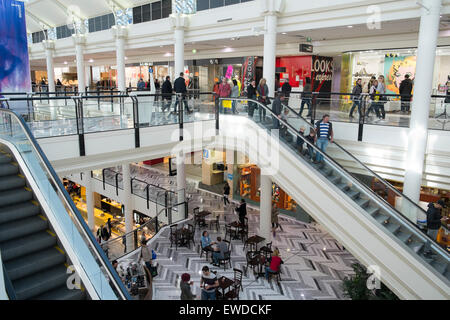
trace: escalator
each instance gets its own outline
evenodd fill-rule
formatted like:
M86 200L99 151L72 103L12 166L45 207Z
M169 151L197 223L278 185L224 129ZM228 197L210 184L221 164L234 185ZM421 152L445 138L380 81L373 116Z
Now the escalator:
M129 294L76 208L24 121L11 110L0 109L0 252L6 289L10 300L81 300L90 299L121 300L130 299Z
M239 99L229 99L239 101L242 108L249 101L257 105L258 110L250 117L245 109L237 109L241 112L236 115L226 114L226 108L221 108L220 121L220 135L237 137L259 134L259 140L254 138L253 143L237 142L236 146L245 145L242 149L252 158L251 162L271 166L276 162L276 168L267 169L266 173L289 194L301 206L362 262L369 266L375 265L381 268L381 280L401 297L415 299L450 298L450 254L426 234L410 217L423 217L426 213L418 206L336 143L330 144L326 154L310 143L298 131L304 126L306 135L312 126L291 109L287 120L279 119L281 129L278 136L272 131L274 124L272 119L273 113L270 106L264 106L256 101ZM373 179L396 195L401 203L401 207L394 207L371 188ZM320 163L313 163L306 152L300 152L297 141L303 142L303 151L309 146L316 153L323 154L324 160ZM269 141L270 146L261 151L255 141ZM260 119L260 113L264 109L267 115L266 119ZM245 127L246 132L243 136L240 127ZM428 247L432 254L425 254Z

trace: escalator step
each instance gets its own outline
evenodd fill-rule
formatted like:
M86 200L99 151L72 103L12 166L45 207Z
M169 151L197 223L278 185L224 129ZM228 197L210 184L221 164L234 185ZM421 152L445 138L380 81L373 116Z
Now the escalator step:
M66 285L64 285L47 292L41 295L34 297L33 300L84 300L86 299L86 295L85 291L80 290L76 289L72 290L68 289Z
M0 154L0 165L2 164L6 164L11 162L13 160L11 156L8 156L4 154Z
M338 184L337 183L337 187L340 189L345 192L345 191L350 189L350 188L346 182L342 182Z
M5 176L0 179L0 191L8 190L23 187L25 186L25 179L21 177L18 175L13 175L9 176Z
M419 253L422 248L424 247L424 243L423 243L416 241L413 240L413 241L407 243L408 247L410 247L414 252Z
M24 188L17 188L19 189L14 189L0 192L0 207L13 205L13 204L25 202L32 200L33 196L31 191L29 191Z
M327 179L332 183L336 185L338 182L339 184L339 182L341 178L340 176L332 176Z
M67 269L62 263L60 266L54 267L38 273L11 282L15 290L18 301L19 300L31 299L55 288L65 285L68 278Z
M5 163L7 164L1 164L0 167L0 177L2 177L10 175L16 175L19 173L19 169L17 165L14 165L10 163Z
M30 201L6 207L2 207L0 211L0 224L17 220L32 216L38 215L40 211L40 207L36 205Z
M396 233L400 228L400 225L399 225L395 223L389 222L386 224L384 224L387 229L392 233Z
M38 216L34 217L31 217L18 220L12 222L6 223L0 225L0 242L3 242L23 237L24 236L30 235L37 232L46 230L48 227L48 221L44 220Z
M372 216L376 216L374 215L378 214L379 208L371 206L369 206L365 208L366 212L367 212Z
M367 206L370 202L370 200L368 199L359 198L355 201L360 207L364 208L368 207Z
M44 231L45 232L40 232L27 236L16 239L6 242L0 243L0 247L3 263L13 259L29 254L55 246L57 242L55 236L53 236L49 233Z
M431 264L432 267L436 269L439 273L444 275L445 272L447 268L447 264L442 261L434 260Z
M351 199L356 199L360 194L360 192L356 190L351 190L351 189L345 192Z
M398 230L395 235L396 237L404 243L407 244L409 239L411 238L411 234L410 233L399 230Z
M385 224L385 221L388 221L389 217L382 214L378 212L377 214L373 215L373 216L377 222L379 222L381 224Z
M34 253L9 261L5 263L5 267L8 274L11 280L12 281L16 280L55 266L62 264L66 261L66 256L55 248L51 248Z

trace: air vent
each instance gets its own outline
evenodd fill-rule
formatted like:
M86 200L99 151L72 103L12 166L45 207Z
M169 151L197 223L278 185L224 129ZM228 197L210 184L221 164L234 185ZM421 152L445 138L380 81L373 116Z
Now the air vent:
M227 18L225 19L217 20L218 23L223 22L230 21L233 19L231 18Z

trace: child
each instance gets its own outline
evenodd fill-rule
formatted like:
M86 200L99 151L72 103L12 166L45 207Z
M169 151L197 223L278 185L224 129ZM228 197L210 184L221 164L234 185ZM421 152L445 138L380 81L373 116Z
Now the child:
M303 137L304 137L304 133L305 129L304 127L301 127L299 131L299 132L301 136L302 137L298 136L297 135L297 139L296 143L298 150L302 155L303 153L303 149L304 139L300 138Z
M310 146L315 144L315 139L316 133L314 129L312 127L310 130L310 134L304 138L312 145L307 144L308 149L311 162L312 161L314 161L314 153L313 148L314 147Z

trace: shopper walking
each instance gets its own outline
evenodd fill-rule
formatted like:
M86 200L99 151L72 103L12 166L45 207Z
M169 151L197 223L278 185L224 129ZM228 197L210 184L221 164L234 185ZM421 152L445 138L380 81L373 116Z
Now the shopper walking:
M140 91L141 91L145 90L146 84L142 78L140 78L137 84L137 90Z
M239 218L239 220L242 226L245 226L245 218L247 214L246 206L246 202L245 199L241 199L239 206L235 209L238 214Z
M194 284L193 281L190 281L191 277L189 273L185 273L181 275L181 278L180 287L181 291L180 300L192 300L196 299L196 295L193 294L191 288Z
M224 203L224 209L226 205L227 207L227 204L230 204L229 198L230 192L230 187L228 183L229 182L225 182L223 195L224 199L223 197Z
M254 80L252 80L250 84L247 87L247 98L252 100L256 100L257 91L256 90L256 81ZM255 102L251 101L248 101L248 116L253 119L255 107L257 107Z
M269 103L270 105L269 95L269 91L268 87L266 83L267 82L265 78L262 78L259 83L258 87L257 88L257 92L259 96L258 101L266 107ZM266 116L266 109L260 105L259 110L260 120L261 122L265 122Z
M402 113L406 113L410 111L410 105L412 96L411 95L413 87L413 83L408 74L406 74L404 79L401 83L399 88L399 92L401 96L401 111Z
M318 121L316 124L316 131L317 137L316 144L319 149L324 153L326 153L326 149L328 145L329 142L333 143L333 133L332 124L329 120L329 115L325 113L322 120ZM321 153L317 152L316 157L316 162L314 163L319 163L323 161L324 157Z
M170 111L170 109L172 102L172 96L173 90L172 85L170 80L170 76L166 76L166 79L163 84L161 90L163 101L162 113L163 111L164 113L166 109Z
M276 228L280 227L278 217L279 213L279 209L278 208L277 203L274 202L272 205L271 217L272 229L273 237L277 236L276 235Z
M149 270L151 270L152 262L152 252L151 248L147 246L147 240L143 240L141 244L141 251L139 255L139 259L137 260L143 260L146 266Z
M358 78L353 89L352 94L352 98L353 104L350 111L349 118L353 118L353 113L356 107L358 108L358 112L360 117L362 116L361 111L361 103L362 83L362 79L360 78Z
M239 87L236 79L234 79L232 80L233 84L233 88L231 90L231 97L234 98L238 98L240 95ZM238 101L234 100L232 102L232 113L235 114L237 113L236 106L237 102Z
M231 94L231 88L226 77L223 77L222 80L221 84L219 86L219 98L229 98ZM224 107L223 106L224 101L222 100L221 102L219 101L222 113L227 113Z
M312 116L311 115L311 99L312 95L311 78L307 77L305 80L306 83L304 87L303 86L303 91L302 96L301 94L302 100L300 110L300 116L302 116L303 108L304 110L304 105L306 104L308 108L308 113L306 117Z
M379 103L377 104L378 108L375 110L377 114L377 116L380 120L384 120L385 118L385 110L384 105L387 101L387 97L384 94L386 93L385 80L384 76L380 75L378 78L378 82L377 91L380 95L379 99Z
M156 79L154 80L155 90L155 94L156 94L155 98L155 102L159 101L159 95L161 91L161 87L160 83L158 79ZM151 88L148 89L151 90Z
M280 127L280 123L278 119L282 118L281 117L282 109L282 98L284 101L284 95L281 93L277 92L276 94L276 98L274 100L272 104L272 111L274 114L273 116L272 114L273 122L273 129L279 129Z
M189 109L188 104L186 98L187 90L186 83L184 78L184 74L185 73L181 72L179 77L175 80L174 85L174 89L177 95L174 110L175 115L177 112L177 108L178 104L180 104L180 108L182 108L181 106L180 99L184 105L185 108L188 113L192 113L193 111Z
M200 287L202 288L201 295L201 299L204 300L216 300L216 289L219 285L218 279L217 278L215 274L211 273L208 266L204 266L202 269L202 275L200 283Z
M290 84L288 79L285 79L285 81L283 85L282 86L281 91L283 94L285 98L285 104L288 105L289 105L289 100L292 89L292 86Z
M369 102L369 107L366 112L366 115L364 116L368 117L371 111L378 115L378 113L376 111L378 107L377 104L379 103L379 99L380 97L377 93L378 82L376 79L372 81L372 86L370 87L369 94L370 99Z
M439 228L440 230L442 215L441 217L442 208L446 208L445 202L441 199L434 203L429 203L427 213L427 233L430 238L434 241L436 241ZM431 247L431 240L426 242L424 250L424 254L428 257L432 254Z
M112 233L112 227L111 218L108 218L107 222L105 226L107 231L108 241L110 237L111 237Z

